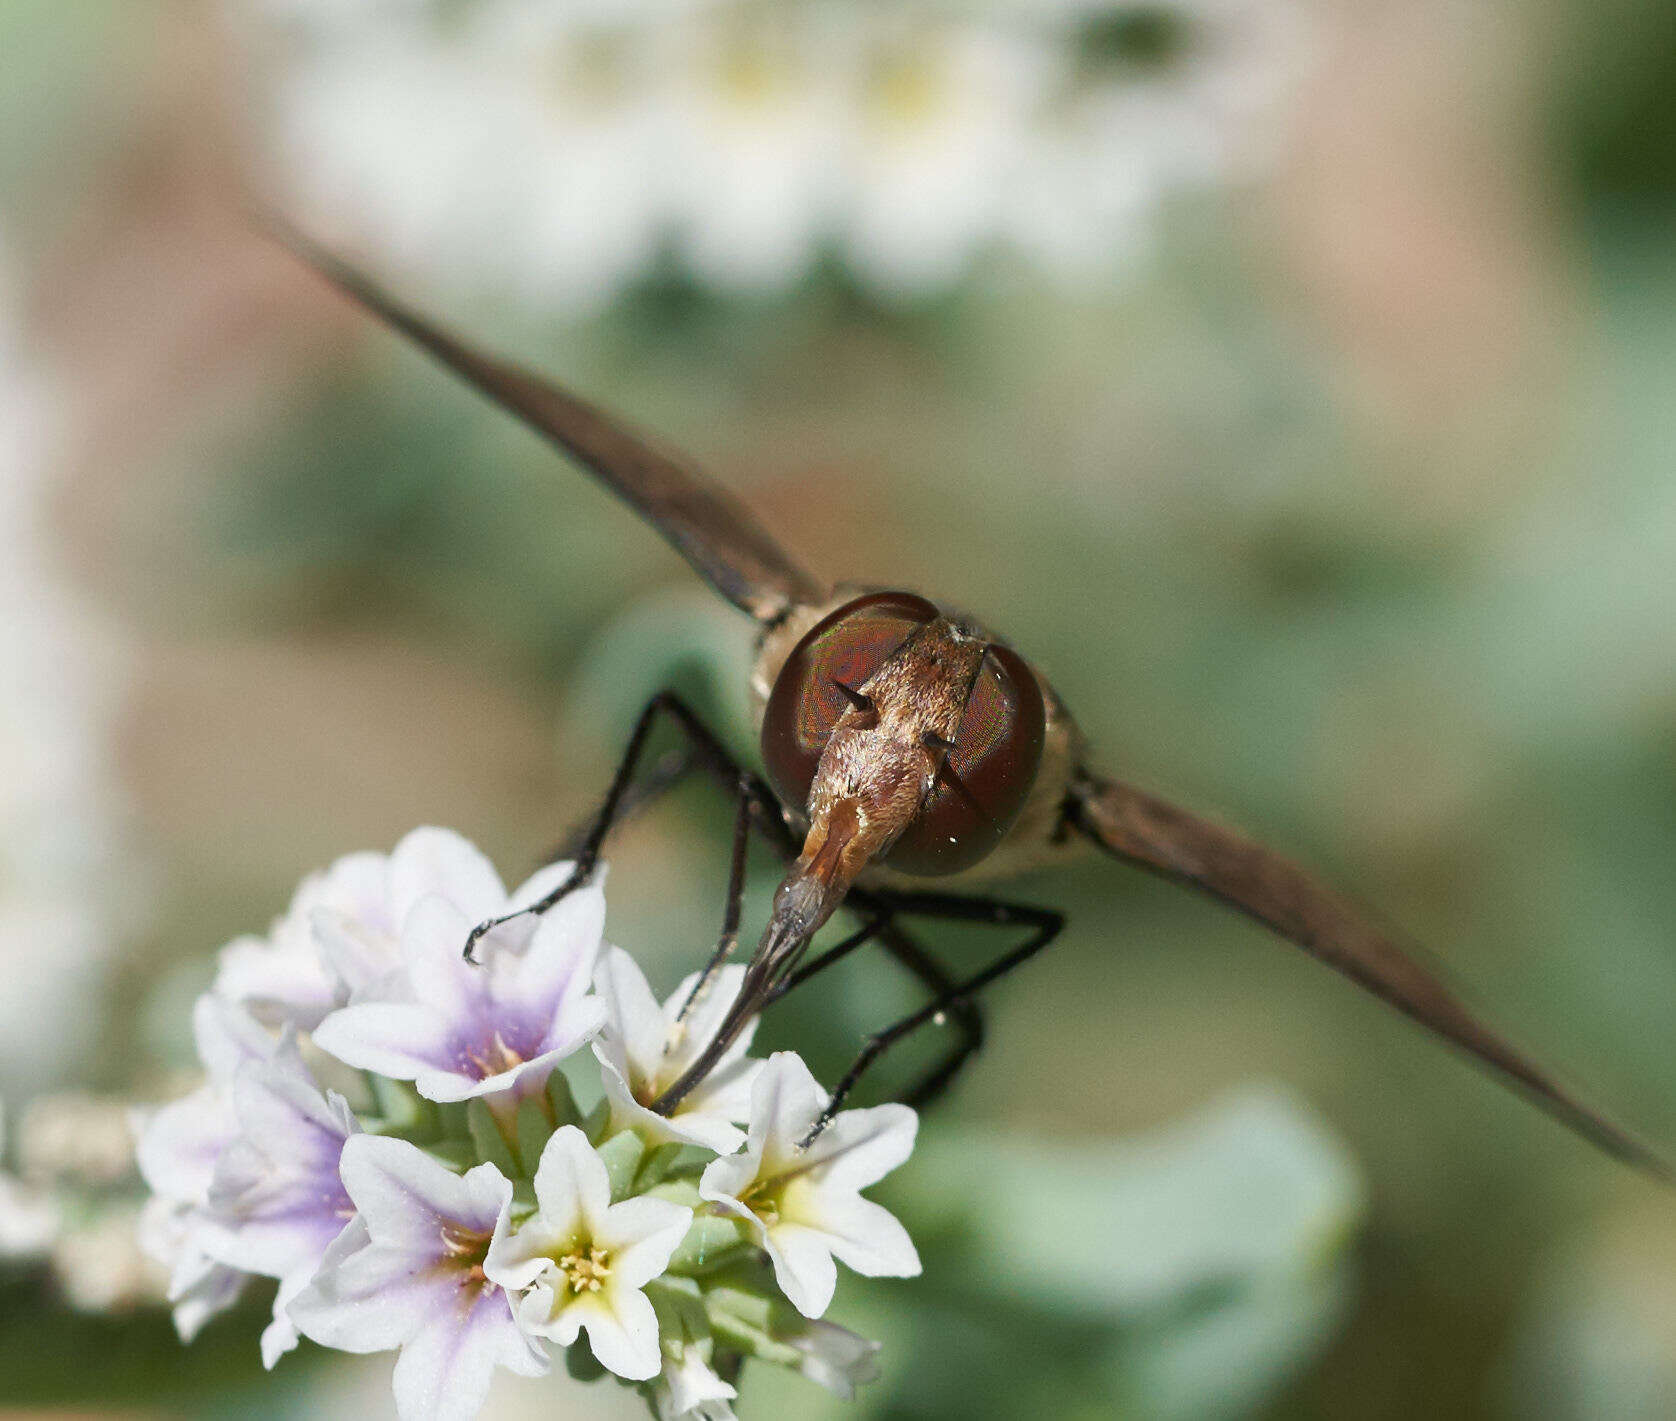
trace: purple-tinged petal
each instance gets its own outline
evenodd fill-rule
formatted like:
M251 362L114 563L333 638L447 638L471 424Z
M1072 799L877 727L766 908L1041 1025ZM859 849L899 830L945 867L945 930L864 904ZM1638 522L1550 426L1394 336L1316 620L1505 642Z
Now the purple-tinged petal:
M603 893L596 883L578 888L542 917L522 955L506 957L497 967L504 965L504 980L496 984L498 997L537 1011L550 1011L563 1002L580 996L588 990L602 946L605 905Z
M430 1006L411 1003L368 1002L339 1009L321 1023L314 1035L315 1045L347 1064L396 1079L412 1079L420 1072L434 1069L451 1060L452 1034L448 1020Z
M298 1268L316 1263L354 1211L337 1173L344 1140L360 1129L346 1103L337 1095L322 1096L297 1053L294 1040L282 1037L272 1061L246 1063L234 1082L234 1099L240 1134L220 1155L200 1229L201 1247L214 1258L246 1271L287 1278Z
M189 1095L156 1110L136 1138L136 1161L143 1179L152 1191L163 1198L190 1203L201 1202L207 1197L220 1153L237 1132L236 1118L226 1092L205 1085Z
M520 1331L505 1293L485 1291L461 1318L438 1314L403 1347L392 1378L397 1411L401 1421L465 1421L480 1410L497 1365L524 1376L542 1376L549 1367L544 1353Z
M560 860L543 866L510 893L504 912L514 912L531 907L567 882L575 866L573 860ZM605 872L604 865L597 865L592 881L602 886Z

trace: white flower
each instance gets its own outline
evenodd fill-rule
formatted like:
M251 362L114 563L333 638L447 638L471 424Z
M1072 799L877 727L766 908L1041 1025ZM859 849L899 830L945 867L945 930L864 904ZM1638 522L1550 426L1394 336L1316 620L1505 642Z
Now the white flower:
M99 1036L105 969L123 940L115 924L137 920L139 876L123 831L123 798L113 763L113 724L123 689L121 638L82 599L63 564L52 515L66 446L65 391L24 342L17 318L24 302L0 232L0 667L0 948L0 1092L19 1101L87 1060Z
M661 1274L691 1223L692 1211L669 1201L643 1196L612 1204L606 1167L579 1128L564 1125L545 1145L534 1182L538 1211L513 1234L495 1241L484 1268L488 1277L509 1290L528 1289L517 1312L524 1330L568 1347L585 1328L594 1354L604 1367L629 1380L647 1380L659 1374L661 1362L657 1316L642 1288Z
M741 1154L712 1161L701 1177L699 1197L746 1221L769 1254L779 1287L805 1317L818 1318L830 1303L836 1284L835 1258L866 1276L915 1276L921 1271L917 1252L899 1221L881 1206L862 1198L859 1192L904 1162L912 1151L917 1127L915 1112L903 1105L891 1105L841 1112L807 1149L799 1147L828 1100L800 1058L789 1051L774 1054L754 1085L748 1143Z
M356 1221L335 1241L310 1285L289 1304L291 1318L305 1335L342 1351L369 1352L400 1348L393 1379L397 1410L403 1420L473 1417L481 1406L497 1365L531 1377L547 1371L546 1356L518 1328L508 1294L485 1277L483 1267L493 1241L505 1238L513 1186L492 1164L479 1165L460 1176L405 1140L360 1135L344 1145L340 1168L344 1187L358 1210Z
M139 1237L139 1206L129 1203L103 1208L61 1230L52 1248L52 1266L56 1281L73 1308L87 1312L111 1312L162 1299L168 1279L163 1269L142 1250Z
M700 23L663 27L674 122L669 123L670 179L676 233L684 259L700 278L725 290L773 290L798 279L812 263L841 194L842 144L848 109L845 65L836 63L829 15L770 25Z
M174 1321L183 1341L190 1341L206 1321L238 1299L246 1274L207 1255L201 1243L199 1223L208 1201L218 1156L239 1132L231 1091L238 1071L247 1062L267 1061L277 1044L243 1009L206 993L195 1002L193 1020L196 1046L209 1078L200 1089L133 1122L138 1169L154 1195L141 1212L139 1242L148 1255L171 1270L168 1298L174 1305Z
M788 1344L801 1354L797 1367L800 1374L845 1400L854 1400L858 1387L877 1379L880 1373L877 1357L883 1345L825 1320L806 1320L802 1327L786 1333L775 1332L775 1340Z
M780 289L811 272L822 250L836 245L858 277L889 296L946 288L989 248L1009 241L1028 260L1081 277L1109 277L1152 228L1158 207L1173 190L1237 178L1272 147L1276 119L1301 70L1295 0L1185 0L1162 18L1184 36L1151 61L1106 53L1138 16L1119 0L1037 0L1011 7L772 5L694 0L576 4L574 0L483 0L438 25L424 7L364 25L322 30L315 45L270 45L271 132L297 208L315 228L353 236L392 266L589 315L674 253L698 279L727 291Z
M540 919L522 953L512 948L499 930L478 942L479 962L463 961L462 948L477 919L443 897L423 897L408 915L402 933L403 970L388 999L354 1003L328 1016L314 1032L317 1045L346 1063L396 1079L413 1080L418 1093L433 1101L457 1101L518 1088L539 1088L559 1060L573 1052L599 1029L604 1011L588 987L601 944L605 900L597 883L578 888Z
M735 1414L730 1404L737 1394L735 1389L714 1372L696 1345L684 1345L675 1349L665 1346L662 1373L653 1390L653 1405L660 1421L735 1421Z
M59 1230L59 1211L53 1199L44 1191L24 1183L8 1172L0 1170L0 1261L38 1257L51 1245ZM0 1146L4 1141L4 1116L0 1113Z
M221 1263L204 1252L197 1239L194 1208L162 1195L155 1195L142 1206L136 1226L136 1241L144 1254L170 1270L165 1297L172 1306L173 1322L182 1341L190 1343L209 1320L236 1303L250 1275Z
M302 1061L289 1027L268 1060L247 1062L238 1069L232 1092L239 1133L217 1156L207 1207L196 1216L194 1235L204 1254L236 1269L281 1279L273 1322L262 1338L264 1361L269 1368L296 1343L296 1332L284 1309L307 1284L327 1250L355 1212L339 1177L339 1161L345 1141L361 1128L344 1100L334 1092L322 1095Z
M423 897L441 896L475 924L537 900L568 872L569 864L548 866L510 895L486 857L461 835L443 828L423 827L409 832L390 854L354 852L304 880L266 938L242 937L223 949L214 991L275 1026L287 1022L311 1032L326 1015L344 1004L377 994L401 965L400 934L410 912ZM493 934L509 947L522 948L534 930L533 920L516 919Z
M602 957L594 982L605 1009L605 1024L593 1045L611 1108L610 1132L633 1128L649 1143L676 1142L699 1145L725 1155L737 1149L744 1136L734 1123L749 1119L751 1086L763 1063L745 1057L757 1023L751 1022L700 1085L690 1092L667 1118L648 1108L675 1081L711 1040L743 984L744 967L726 966L678 1027L676 1017L700 977L696 973L685 979L660 1009L641 970L624 950L610 947Z
M947 288L993 235L1010 185L1023 158L1033 150L1028 124L1051 64L1040 43L1026 36L980 26L949 24L916 35L910 26L867 49L860 62L858 109L847 154L850 189L840 213L840 237L857 272L888 295Z
M35 1182L68 1181L107 1188L122 1181L135 1167L135 1140L128 1117L129 1105L115 1098L68 1090L36 1097L24 1110L18 1128L18 1157L20 1174Z

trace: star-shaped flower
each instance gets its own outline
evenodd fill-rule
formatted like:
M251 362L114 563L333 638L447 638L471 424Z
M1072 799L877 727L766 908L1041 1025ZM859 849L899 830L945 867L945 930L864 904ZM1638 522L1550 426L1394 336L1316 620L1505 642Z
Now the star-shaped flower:
M612 947L603 955L594 980L605 1009L605 1025L593 1046L611 1108L610 1132L633 1129L650 1144L673 1142L698 1145L723 1154L737 1150L744 1136L735 1123L749 1118L751 1086L763 1063L745 1057L757 1023L748 1025L711 1072L666 1118L648 1107L674 1083L711 1040L739 992L745 968L725 967L681 1023L676 1020L699 977L694 973L659 1007L641 970L624 950Z
M917 1127L915 1112L903 1105L840 1112L806 1149L799 1146L821 1114L828 1098L795 1052L773 1054L754 1085L748 1141L743 1153L714 1160L701 1176L699 1197L746 1221L770 1256L779 1286L794 1306L808 1318L818 1318L830 1303L836 1284L835 1258L866 1276L915 1276L921 1271L917 1252L900 1222L881 1206L862 1198L859 1192L904 1162L912 1151Z
M545 1352L519 1330L508 1294L484 1275L484 1264L493 1242L507 1236L512 1184L490 1163L457 1175L405 1140L361 1135L345 1144L340 1166L343 1185L358 1211L356 1220L332 1246L310 1285L290 1305L290 1316L304 1334L328 1346L356 1353L401 1348L394 1372L394 1392L401 1421L476 1415L498 1365L530 1377L547 1371Z
M606 1166L579 1128L566 1125L555 1132L544 1147L534 1182L538 1211L517 1230L492 1244L484 1267L488 1278L509 1290L528 1289L517 1312L524 1331L569 1346L585 1328L595 1357L609 1370L632 1381L656 1377L661 1366L657 1317L643 1287L661 1274L688 1230L693 1211L667 1200L642 1195L612 1205Z
M372 852L351 853L304 880L267 937L240 937L221 951L215 993L243 1005L271 1025L289 1022L308 1032L337 1007L377 992L386 979L401 966L400 938L408 914L421 899L434 895L447 899L474 924L536 902L568 874L570 863L548 865L510 895L487 858L458 832L425 826L409 832L388 855ZM535 920L515 918L493 934L508 946L522 949L535 929Z
M479 944L480 962L463 961L461 950L475 919L443 897L422 898L409 914L402 935L403 971L379 1000L348 1005L324 1019L314 1035L317 1045L346 1063L396 1079L413 1080L420 1095L439 1102L458 1101L517 1088L539 1088L555 1064L599 1030L604 1011L588 988L601 943L605 901L598 885L586 885L567 897L542 918L521 952L493 933Z

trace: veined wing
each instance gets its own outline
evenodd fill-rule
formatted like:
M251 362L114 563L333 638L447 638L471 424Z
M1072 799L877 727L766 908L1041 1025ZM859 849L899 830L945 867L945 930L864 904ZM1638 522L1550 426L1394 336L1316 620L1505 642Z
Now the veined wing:
M1134 788L1084 771L1071 786L1071 822L1112 855L1201 891L1250 916L1517 1084L1547 1111L1597 1146L1669 1183L1676 1183L1672 1169L1630 1134L1585 1105L1474 1016L1447 985L1365 915L1289 861L1234 832Z
M737 498L681 457L660 451L614 416L530 371L477 350L397 301L370 279L303 236L270 221L277 239L352 299L409 338L477 390L518 417L578 461L657 530L726 599L761 622L771 625L797 605L823 601L827 590L788 556Z

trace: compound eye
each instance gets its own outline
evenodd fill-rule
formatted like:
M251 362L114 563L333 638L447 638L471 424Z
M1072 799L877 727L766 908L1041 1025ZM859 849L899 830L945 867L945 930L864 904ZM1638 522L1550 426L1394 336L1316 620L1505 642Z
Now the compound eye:
M853 708L858 714L870 714L870 705L861 688L917 627L940 615L931 603L910 593L884 592L862 596L835 610L810 630L791 652L770 693L762 725L762 751L769 778L784 803L803 807L820 757L840 716Z
M903 873L927 876L955 873L972 866L994 849L1017 818L1033 786L1042 757L1045 709L1038 680L1020 657L1005 646L991 645L935 785L920 813L884 855L884 863Z

